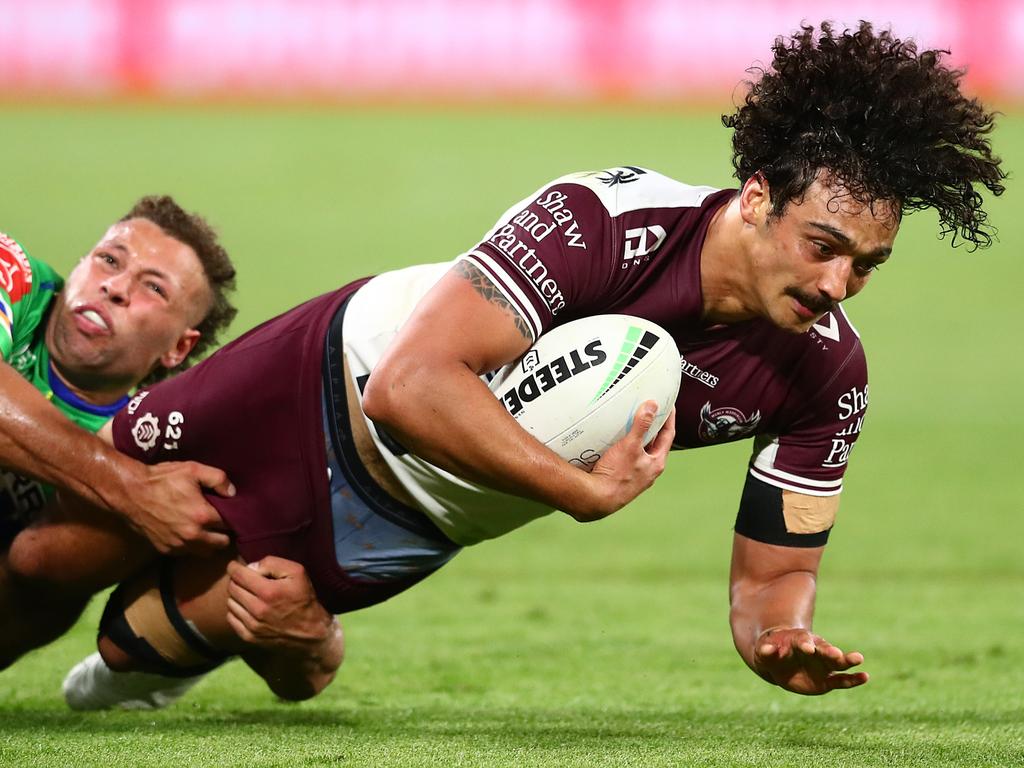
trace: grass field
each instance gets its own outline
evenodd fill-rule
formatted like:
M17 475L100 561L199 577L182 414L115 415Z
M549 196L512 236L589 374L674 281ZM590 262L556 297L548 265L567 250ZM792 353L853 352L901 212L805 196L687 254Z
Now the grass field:
M668 472L651 492L613 518L587 527L556 516L464 553L432 579L386 604L345 618L349 656L337 681L320 698L298 705L279 704L240 663L221 668L178 706L159 713L72 714L65 710L58 688L66 668L91 649L99 601L70 635L0 676L0 766L671 766L1024 766L1024 477L1020 436L1024 428L1024 325L1020 308L1024 247L1024 196L1013 178L1008 193L989 207L1001 240L992 250L972 254L935 240L935 217L921 213L906 220L894 257L848 309L865 342L871 364L871 406L867 426L853 456L840 517L823 567L816 629L845 648L863 650L872 680L865 688L806 700L767 686L748 671L730 646L726 588L731 529L749 448L743 444L673 456ZM241 272L237 332L301 300L364 274L410 263L447 260L473 243L508 205L564 171L628 164L646 165L692 183L729 185L728 135L713 112L682 114L627 109L565 113L385 111L375 112L7 108L3 123L5 189L0 227L21 239L34 254L66 270L139 194L167 190L218 224ZM1024 120L1009 116L993 137L1011 172L1024 168Z

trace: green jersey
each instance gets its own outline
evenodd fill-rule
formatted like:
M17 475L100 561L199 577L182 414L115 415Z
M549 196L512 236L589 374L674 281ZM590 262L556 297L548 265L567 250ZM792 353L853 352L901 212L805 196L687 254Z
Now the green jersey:
M124 400L109 406L95 406L80 399L53 372L45 340L46 321L55 297L63 285L63 280L50 266L30 257L18 242L0 232L0 356L38 389L63 413L72 421L87 430L95 432L124 404ZM0 470L0 548L24 525L30 515L40 509L53 492L53 488L6 470Z

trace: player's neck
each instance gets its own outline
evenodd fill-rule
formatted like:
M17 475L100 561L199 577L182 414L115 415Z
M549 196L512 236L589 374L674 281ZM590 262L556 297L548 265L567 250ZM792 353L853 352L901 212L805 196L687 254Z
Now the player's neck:
M111 405L127 395L133 387L132 382L112 382L109 378L93 377L86 374L74 375L62 369L58 362L51 357L50 368L53 375L77 398L92 405L99 406Z
M752 277L745 245L745 224L740 213L740 201L738 195L719 210L710 223L701 253L700 270L704 320L710 324L742 322L756 316L749 296Z

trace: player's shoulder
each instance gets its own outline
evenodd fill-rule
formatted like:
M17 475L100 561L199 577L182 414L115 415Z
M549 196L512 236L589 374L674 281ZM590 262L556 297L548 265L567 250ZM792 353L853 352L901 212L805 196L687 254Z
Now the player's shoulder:
M653 170L636 166L622 166L595 171L585 171L568 174L553 181L547 188L552 204L556 203L560 188L580 187L592 192L594 197L611 217L646 208L699 208L709 196L719 191L718 187L691 185L671 178Z
M36 286L43 284L59 289L61 280L55 270L47 264L31 257L21 243L6 233L0 231L0 288L6 293L9 300L14 303L18 302Z
M800 337L805 349L802 356L801 376L815 379L820 388L842 388L864 384L867 380L867 362L865 350L859 333L842 306L838 304L835 309L827 313L815 323Z

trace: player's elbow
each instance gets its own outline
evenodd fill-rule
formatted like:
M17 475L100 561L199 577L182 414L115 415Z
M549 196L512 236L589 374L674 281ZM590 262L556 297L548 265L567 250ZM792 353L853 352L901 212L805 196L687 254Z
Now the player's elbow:
M362 393L362 408L365 415L375 422L382 422L388 413L389 405L389 394L391 386L386 372L378 368L372 372Z
M374 369L366 383L362 396L362 406L364 414L375 423L391 427L395 426L403 411L408 411L408 407L402 407L412 398L411 389L415 384L414 377L407 372L400 370L400 366L393 364L383 364Z
M331 671L296 677L286 676L265 679L268 686L275 695L282 700L296 702L310 699L321 693L334 679L336 671Z

